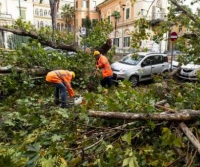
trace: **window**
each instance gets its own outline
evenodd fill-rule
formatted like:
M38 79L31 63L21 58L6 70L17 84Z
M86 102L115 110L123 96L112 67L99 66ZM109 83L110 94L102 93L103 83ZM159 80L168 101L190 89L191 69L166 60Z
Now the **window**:
M114 45L118 47L119 47L119 38L114 38L113 42L113 46Z
M83 0L82 7L84 8L88 8L88 0Z
M124 45L123 43L124 47L129 47L130 45L130 37L124 37Z
M143 64L147 65L145 66L152 65L154 64L154 57L152 56L148 57L143 61Z
M22 19L26 19L26 9L22 9L21 7L21 13L20 14L22 15L20 15Z
M48 13L48 16L51 16L51 11L49 9Z
M82 21L82 27L85 27L85 23L86 19L83 18Z
M108 15L108 23L110 23L111 19L110 15L109 17Z
M95 26L98 21L97 19L92 19L92 25Z
M158 0L156 3L156 7L161 8L162 8L162 4L161 0Z
M179 26L179 32L182 32L182 26Z
M43 16L43 11L44 10L40 9L40 16Z
M57 30L60 30L60 23L57 23Z
M43 27L44 25L43 21L40 21L40 27Z
M78 1L76 1L76 8L78 8Z
M92 1L92 6L95 10L96 6L96 1Z
M47 16L47 10L44 10L44 16Z
M127 8L126 11L126 19L129 19L130 17L130 8Z
M38 21L36 19L34 22L36 29L39 28L38 25Z
M156 54L155 58L154 62L155 60L154 64L162 64L163 62L163 56L159 55L157 55Z
M37 8L35 11L35 15L38 16L39 14L39 12Z

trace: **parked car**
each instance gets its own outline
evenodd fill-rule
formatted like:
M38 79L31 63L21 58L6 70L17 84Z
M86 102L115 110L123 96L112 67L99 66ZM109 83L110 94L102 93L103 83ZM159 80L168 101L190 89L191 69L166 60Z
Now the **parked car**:
M199 80L199 77L198 79L197 74L200 70L200 64L194 64L194 62L190 62L192 63L189 63L185 65L181 65L181 68L178 74L178 77L182 79L195 81ZM172 63L170 61L170 70L171 68L171 64L172 66L172 70L177 68L179 64L180 63L176 60L173 60Z
M59 49L55 49L51 47L45 47L44 50L50 54L48 55L50 55L52 51L56 51L66 56L71 57L77 54L76 52L70 51Z
M113 71L113 80L114 82L118 82L120 80L127 80L131 82L132 86L136 86L139 82L153 79L153 75L155 74L162 73L169 71L169 67L168 58L166 54L158 53L141 52L137 52L137 53L128 54L128 55L124 57L119 61L112 64L111 63L111 67Z
M200 65L198 64L190 63L186 65L182 65L181 68L181 69L178 76L183 79L196 81L199 80L197 76L198 71L200 70Z

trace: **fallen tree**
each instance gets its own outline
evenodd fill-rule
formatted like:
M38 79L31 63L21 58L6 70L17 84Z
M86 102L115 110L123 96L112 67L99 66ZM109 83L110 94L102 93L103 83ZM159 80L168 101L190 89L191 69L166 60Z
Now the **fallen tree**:
M66 44L58 42L52 41L51 39L47 39L40 36L37 32L33 31L27 31L23 29L23 30L20 29L8 28L1 26L0 25L0 30L2 31L11 32L17 35L23 36L27 36L33 38L33 39L37 39L41 44L49 46L53 48L57 49L57 48L65 50L77 52L78 48L73 44Z
M88 113L89 116L92 117L100 118L115 119L135 120L144 120L161 121L186 121L194 119L197 119L200 114L200 110L196 110L186 109L185 110L181 110L178 112L174 113L170 113L170 114L165 112L159 113L134 113L116 112L110 112L98 111L90 110Z
M13 70L18 73L22 73L22 72L26 74L37 76L42 76L47 74L47 72L51 71L42 67L35 67L30 69L17 67L7 66L4 67L0 67L0 74L2 75L10 73L12 73Z

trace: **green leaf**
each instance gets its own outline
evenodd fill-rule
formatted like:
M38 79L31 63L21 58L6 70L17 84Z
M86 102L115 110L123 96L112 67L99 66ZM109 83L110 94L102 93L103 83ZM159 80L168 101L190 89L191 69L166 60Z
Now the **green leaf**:
M54 160L50 158L49 159L45 159L44 156L41 160L42 167L53 167L54 161Z
M130 132L126 134L123 136L122 135L122 140L126 142L130 145L131 143L132 134L131 131Z
M60 135L54 134L51 138L53 142L60 141L62 139L62 135Z
M127 158L123 160L123 164L122 165L123 167L129 164L130 158Z
M176 138L174 141L174 145L177 147L182 147L183 144L180 138Z

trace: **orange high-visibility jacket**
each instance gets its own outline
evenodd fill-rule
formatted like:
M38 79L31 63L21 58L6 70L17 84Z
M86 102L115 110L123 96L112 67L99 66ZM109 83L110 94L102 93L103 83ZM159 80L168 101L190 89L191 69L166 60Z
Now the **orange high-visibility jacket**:
M46 81L52 83L63 83L66 87L70 97L73 97L75 95L73 90L71 86L72 75L71 74L68 70L55 70L50 72L49 72L46 77Z
M101 69L103 78L108 77L113 75L113 72L111 68L110 64L108 60L105 56L101 55L98 61L97 60L97 64L96 67Z

